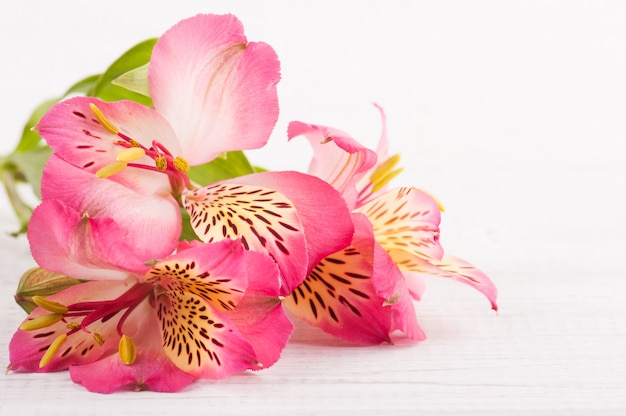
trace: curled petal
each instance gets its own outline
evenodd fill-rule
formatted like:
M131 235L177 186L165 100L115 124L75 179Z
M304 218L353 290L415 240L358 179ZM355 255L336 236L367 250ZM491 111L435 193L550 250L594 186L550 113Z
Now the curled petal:
M180 22L162 35L154 48L149 68L149 84L154 106L169 122L177 133L185 152L184 157L193 165L208 162L224 151L259 148L266 143L278 117L278 106L276 86L280 78L280 64L274 51L268 44L247 42L240 20L231 15L198 15Z
M443 256L443 250L439 242L439 233L440 213L436 201L426 193L413 188L399 188L387 192L355 210L366 215L372 223L377 242L394 256L393 251L405 252L413 256L438 260Z
M425 259L399 251L392 251L390 254L394 259L398 265L405 273L406 279L420 278L419 274L425 274L443 277L463 283L474 288L486 296L490 303L493 310L497 310L497 289L493 282L481 271L477 268L464 260L446 254L439 260Z
M309 140L314 152L313 158L308 170L308 174L321 178L330 184L342 194L350 207L355 206L357 195L355 179L358 175L372 167L377 162L375 153L360 144L346 133L336 129L319 125L315 125L294 121L288 125L288 134L289 140L302 134Z

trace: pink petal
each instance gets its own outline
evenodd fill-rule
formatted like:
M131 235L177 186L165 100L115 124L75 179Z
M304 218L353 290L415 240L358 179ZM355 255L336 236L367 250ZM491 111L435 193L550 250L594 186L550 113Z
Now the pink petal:
M380 245L394 257L394 252L407 253L412 256L438 260L443 256L443 250L439 242L439 226L441 218L439 209L435 200L427 194L414 188L399 188L387 192L362 206L357 208L356 211L365 214L372 223L376 239Z
M42 196L44 200L54 199L74 213L73 222L65 224L62 218L41 216L41 222L56 221L57 231L70 237L69 230L63 230L63 227L77 227L80 221L87 221L93 226L97 224L108 224L117 230L113 232L103 231L93 235L91 245L103 251L103 255L95 255L101 259L109 258L113 266L127 270L145 271L145 267L138 268L133 265L169 255L176 246L182 229L180 209L177 202L169 194L161 195L157 194L141 195L126 187L112 181L100 179L63 161L53 155L45 167L42 182ZM33 253L47 250L48 243L35 236L48 233L45 226L29 227L29 238L37 239L37 243L31 245ZM76 241L84 241L85 236L73 234ZM68 245L73 244L71 240L66 240ZM159 226L157 230L155 239L155 226ZM64 244L64 240L59 240L59 244ZM100 229L92 228L93 233Z
M68 332L68 323L73 321L64 322L62 321L41 329L30 331L18 330L14 335L9 345L10 359L9 371L47 372L63 370L72 365L82 365L93 362L117 348L119 337L116 330L119 314L116 319L111 319L104 322L93 322L89 328L91 333L79 331L69 336L52 360L44 368L39 368L39 362L50 344L60 335ZM107 299L114 299L126 291L135 282L131 281L95 281L75 285L55 295L48 297L48 299L66 305L89 301L99 301ZM36 308L25 321L50 313L42 308ZM93 337L92 333L98 333L105 340L101 346Z
M232 310L243 296L248 284L248 269L245 262L246 253L239 242L228 240L222 240L221 242L204 244L197 242L169 257L156 263L146 274L145 278L147 282L161 286L166 292L177 292L184 291L200 297L207 303L212 303L216 308L224 311ZM273 277L277 282L277 277L274 273Z
M137 354L135 362L131 365L124 364L116 352L107 357L86 365L74 365L69 368L71 378L75 382L81 384L90 391L101 393L111 393L120 389L143 390L149 390L161 392L177 392L194 381L196 377L182 371L166 356L161 345L161 338L154 311L146 301L133 314L133 320L134 328L130 328L132 332L127 332L129 325L125 325L124 329L127 335L131 336L136 346Z
M69 367L70 376L75 383L81 384L91 392L107 394L126 389L135 391L146 390L161 392L178 392L194 381L196 377L186 373L175 366L163 353L159 354L154 351L146 351L140 350L133 365L126 365L122 362L117 354L112 355L87 365Z
M257 360L253 349L226 314L211 303L207 302L201 297L189 292L170 290L156 297L154 301L160 324L161 329L162 342L165 353L178 368L197 377L213 379L223 378L256 366Z
M247 293L237 307L229 315L230 319L253 349L258 365L250 367L253 371L270 367L279 359L282 351L285 347L293 330L293 325L285 313L280 300L275 297L270 297L252 293ZM253 255L261 253L248 252Z
M192 219L192 224L200 237L207 241L228 237L233 238L245 237L244 244L253 249L265 249L277 261L283 281L281 295L287 295L304 280L308 273L323 257L348 245L353 231L352 221L344 200L330 185L312 176L294 172L265 172L240 177L183 194L183 202ZM217 229L206 226L213 223L213 219L219 224Z
M375 279L396 279L401 277L393 263L380 264L380 268L374 265L375 257L374 250L376 245L369 222L364 216L356 213L353 217L355 224L355 234L350 246L325 258L317 265L306 279L285 301L285 306L296 316L332 335L354 343L366 345L390 341L389 333L391 329L392 309L384 305L387 298L381 296L375 284Z
M309 167L308 173L326 181L341 193L350 207L354 206L357 198L356 177L370 168L377 162L375 153L360 144L346 133L336 129L319 125L313 125L295 121L290 123L288 127L288 134L289 140L302 134L309 140L314 152L313 158Z
M276 86L280 78L280 64L274 51L268 44L248 42L244 34L241 22L232 15L199 15L182 21L163 34L154 47L149 69L149 83L154 106L171 123L179 138L184 152L183 156L193 165L208 162L224 151L242 150L262 147L267 141L278 117L278 106Z
M93 174L103 167L115 162L119 152L126 148L116 143L123 141L120 137L110 132L100 124L89 107L90 102L96 104L106 118L124 134L147 148L152 147L152 141L158 141L176 156L181 153L174 132L165 119L152 109L132 101L121 101L113 103L104 102L92 97L74 97L53 106L42 118L36 128L58 157L75 166ZM170 185L168 177L162 173L136 168L127 168L108 178L142 194L170 193ZM146 156L133 163L155 167L154 161Z
M440 261L433 261L432 263L438 270L429 269L429 272L445 278L449 278L456 281L463 283L472 287L480 292L487 297L493 310L498 310L497 303L497 289L494 283L480 270L473 265L460 258L454 257L446 254Z
M83 280L124 280L130 271L141 271L147 269L142 259L135 256L134 247L128 245L123 241L126 233L119 225L109 218L99 219L88 218L72 208L64 205L59 200L44 200L34 211L29 224L28 237L33 257L38 264L45 269Z
M278 277L279 273L276 263L268 256L264 254L250 251L246 251L244 264L246 265L249 284L246 293L241 301L233 311L229 313L229 317L253 348L259 365L251 369L256 370L270 367L278 360L293 330L293 325L285 313L278 297L280 292L279 281Z
M282 310L278 297L279 285L277 264L265 254L245 250L239 241L226 239L216 243L198 243L184 244L177 254L155 265L146 277L149 282L162 285L164 293L156 299L159 319L162 323L162 338L166 353L178 367L191 374L206 378L221 378L248 369L259 369L273 364L278 358L292 330L292 326Z
M357 183L356 187L359 192L359 203L366 202L383 194L387 190L386 187L372 193L370 189L372 185L370 181L370 177L379 166L389 158L389 141L387 129L387 120L386 115L382 107L374 102L374 105L380 113L382 126L381 133L375 154L376 154L376 163L368 169L368 170L357 175L356 179Z
M306 272L307 261L306 242L298 211L289 199L274 190L253 185L240 185L215 184L183 193L183 202L185 209L189 212L191 224L195 232L202 241L210 243L229 239L238 240L246 249L267 253L273 257L281 271L281 279L285 287L284 292L301 282Z

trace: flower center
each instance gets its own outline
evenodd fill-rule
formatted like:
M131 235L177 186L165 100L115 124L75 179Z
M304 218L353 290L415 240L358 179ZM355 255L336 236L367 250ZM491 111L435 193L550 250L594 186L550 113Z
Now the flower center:
M178 185L189 186L189 180L187 173L190 167L188 162L182 157L172 155L167 148L157 141L153 141L151 147L147 148L135 140L120 131L111 121L107 119L99 108L94 103L90 103L90 108L95 117L104 128L110 133L116 135L121 140L117 140L113 143L123 148L116 156L116 161L101 168L96 172L96 176L100 178L107 178L121 171L127 167L139 168L153 171L162 172L168 175L173 185L174 189L178 189ZM154 165L150 165L142 163L134 163L147 156L154 161Z
M67 324L67 331L58 336L48 349L40 361L39 366L44 367L54 356L67 339L77 332L82 331L90 334L99 345L103 345L105 340L101 334L90 330L89 326L99 321L104 322L108 321L117 315L122 314L117 321L116 332L120 338L118 349L121 360L128 365L134 362L136 355L134 341L124 333L123 328L124 323L136 307L141 304L143 300L153 293L154 286L149 283L137 283L116 299L103 301L81 302L69 305L64 305L39 296L34 296L33 300L36 304L50 313L28 321L24 322L20 328L27 331L41 329L62 321Z

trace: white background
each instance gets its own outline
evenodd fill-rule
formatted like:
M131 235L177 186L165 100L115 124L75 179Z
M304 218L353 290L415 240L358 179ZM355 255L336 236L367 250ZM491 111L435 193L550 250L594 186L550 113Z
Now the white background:
M500 314L496 317L480 295L457 284L431 279L424 299L417 307L420 321L429 338L425 343L350 349L300 327L282 359L272 369L219 382L199 382L176 396L145 393L98 396L70 383L67 373L39 375L0 374L0 414L108 414L113 411L156 414L181 409L205 413L388 414L502 413L585 414L593 410L607 414L626 410L626 309L624 298L626 231L624 192L626 144L626 3L618 1L251 1L3 1L0 5L0 153L11 151L31 110L42 100L59 95L76 80L101 71L129 47L146 38L157 36L178 20L202 12L233 13L243 21L249 40L270 42L281 58L283 79L280 84L281 116L267 149L249 153L253 161L273 169L305 169L310 155L304 142L286 143L285 129L290 119L325 124L345 130L366 144L375 146L381 123L372 101L381 104L387 111L392 151L402 153L405 172L395 184L420 186L436 195L447 209L442 226L442 242L448 251L471 261L488 273L500 289ZM26 242L1 236L0 361L8 365L7 342L23 316L11 298L18 277L31 263ZM3 234L17 228L5 199L1 199L0 222Z

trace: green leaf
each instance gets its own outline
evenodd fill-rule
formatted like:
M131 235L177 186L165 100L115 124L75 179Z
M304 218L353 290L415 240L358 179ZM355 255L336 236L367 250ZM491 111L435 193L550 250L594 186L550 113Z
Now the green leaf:
M158 39L154 38L142 42L136 45L127 51L110 66L100 78L88 94L106 101L116 101L124 99L132 100L148 106L152 105L151 99L145 95L139 94L119 85L115 85L113 81L128 72L149 63L153 47Z
M9 159L17 168L24 177L25 182L27 182L31 185L34 195L41 199L41 192L40 187L43 169L53 151L47 146L41 146L25 152L17 152L10 155Z
M27 151L41 144L41 137L38 132L32 129L38 123L41 118L59 99L51 99L40 104L32 113L24 127L21 139L14 152L20 152Z
M150 93L148 79L148 70L149 64L146 64L125 73L112 81L113 84L127 89L131 91L145 96L150 98Z
M97 74L90 76L79 81L70 87L65 94L64 97L73 94L80 94L87 95L89 91L93 89L98 81L102 75L100 74Z
M188 173L191 180L202 186L218 181L254 173L255 171L245 155L242 151L228 152L218 157L212 161L206 164L192 167Z
M200 240L190 223L190 218L189 214L185 209L181 207L182 227L181 234L179 240L182 241L189 241Z

